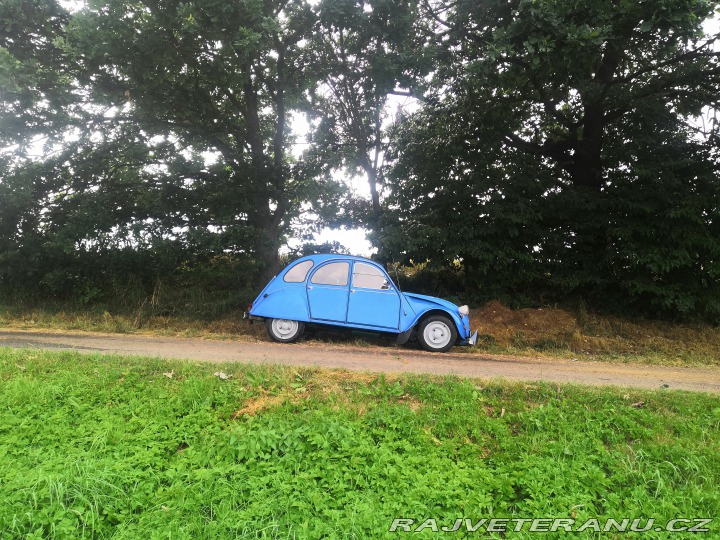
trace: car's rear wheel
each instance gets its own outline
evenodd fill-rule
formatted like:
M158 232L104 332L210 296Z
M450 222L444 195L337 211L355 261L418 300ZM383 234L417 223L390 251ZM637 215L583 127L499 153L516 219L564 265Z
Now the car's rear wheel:
M296 341L302 336L304 329L304 325L302 322L282 319L266 319L266 325L267 331L270 338L275 341L283 343L290 343Z
M420 324L418 330L418 340L422 348L427 351L434 352L448 352L457 341L457 331L453 322L445 316L439 315L433 315L423 320Z

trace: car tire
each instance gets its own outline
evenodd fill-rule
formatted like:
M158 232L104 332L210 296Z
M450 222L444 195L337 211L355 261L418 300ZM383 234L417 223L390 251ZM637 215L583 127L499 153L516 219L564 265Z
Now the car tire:
M291 343L296 341L303 335L304 329L304 322L281 319L276 319L268 318L266 321L266 327L269 337L274 341L282 343Z
M423 349L430 352L447 352L455 345L458 335L455 325L449 318L441 315L433 315L423 320L420 324L418 330L418 341Z

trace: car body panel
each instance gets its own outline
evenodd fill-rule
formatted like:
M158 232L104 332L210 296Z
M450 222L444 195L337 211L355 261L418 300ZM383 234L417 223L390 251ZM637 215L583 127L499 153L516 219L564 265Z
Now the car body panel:
M395 289L389 290L374 290L357 288L350 291L346 321L348 325L359 324L377 327L385 331L398 331L401 301L399 295Z
M344 324L346 320L349 290L349 274L351 267L350 261L340 260L330 260L319 264L315 264L308 273L306 289L310 320ZM332 268L341 269L341 273L335 272L330 282L316 282L316 274L321 274Z
M266 287L256 300L249 314L260 317L305 321L309 320L308 304L304 282L297 284L283 284L286 285L278 288ZM270 283L271 284L278 279L275 277Z
M348 291L347 287L341 287L321 285L309 285L307 288L307 300L309 307L310 320L329 321L335 323L345 323L347 313L348 299Z
M416 314L415 318L411 320L407 326L400 331L404 331L413 326L427 313L434 310L442 311L451 316L453 321L457 327L459 338L464 340L470 337L470 332L469 317L460 315L458 311L459 307L448 301L435 297L413 293L403 293L410 305Z
M470 331L469 317L460 315L458 306L440 298L420 294L401 292L381 265L374 261L360 257L331 254L322 254L303 257L289 265L270 281L253 303L249 313L251 317L276 318L331 325L336 328L357 329L396 334L407 337L422 319L429 314L442 314L450 317L458 330L458 344L474 343ZM356 263L361 263L365 269L370 266L385 277L384 289L354 286L354 269ZM313 283L315 273L334 262L348 262L349 274L346 284L337 279L338 273L326 272L317 275L332 274L332 283ZM308 260L313 263L302 282L285 282L285 275L297 265Z

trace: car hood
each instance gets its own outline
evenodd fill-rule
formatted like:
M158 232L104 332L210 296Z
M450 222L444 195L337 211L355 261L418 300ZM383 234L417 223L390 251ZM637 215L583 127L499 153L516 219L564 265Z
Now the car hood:
M403 292L404 295L413 309L417 308L421 311L427 309L428 305L432 305L439 306L452 312L457 314L458 306L446 300L436 297L413 293Z

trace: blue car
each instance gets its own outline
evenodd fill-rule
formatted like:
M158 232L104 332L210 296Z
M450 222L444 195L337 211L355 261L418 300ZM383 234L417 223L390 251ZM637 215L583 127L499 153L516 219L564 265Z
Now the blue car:
M478 331L471 335L468 306L457 305L439 298L400 291L379 263L360 257L331 254L319 254L303 257L293 262L270 281L250 307L247 315L251 320L264 320L270 338L278 342L289 343L298 340L307 328L329 327L349 331L393 336L399 345L417 339L423 349L433 352L445 352L455 345L475 345Z

